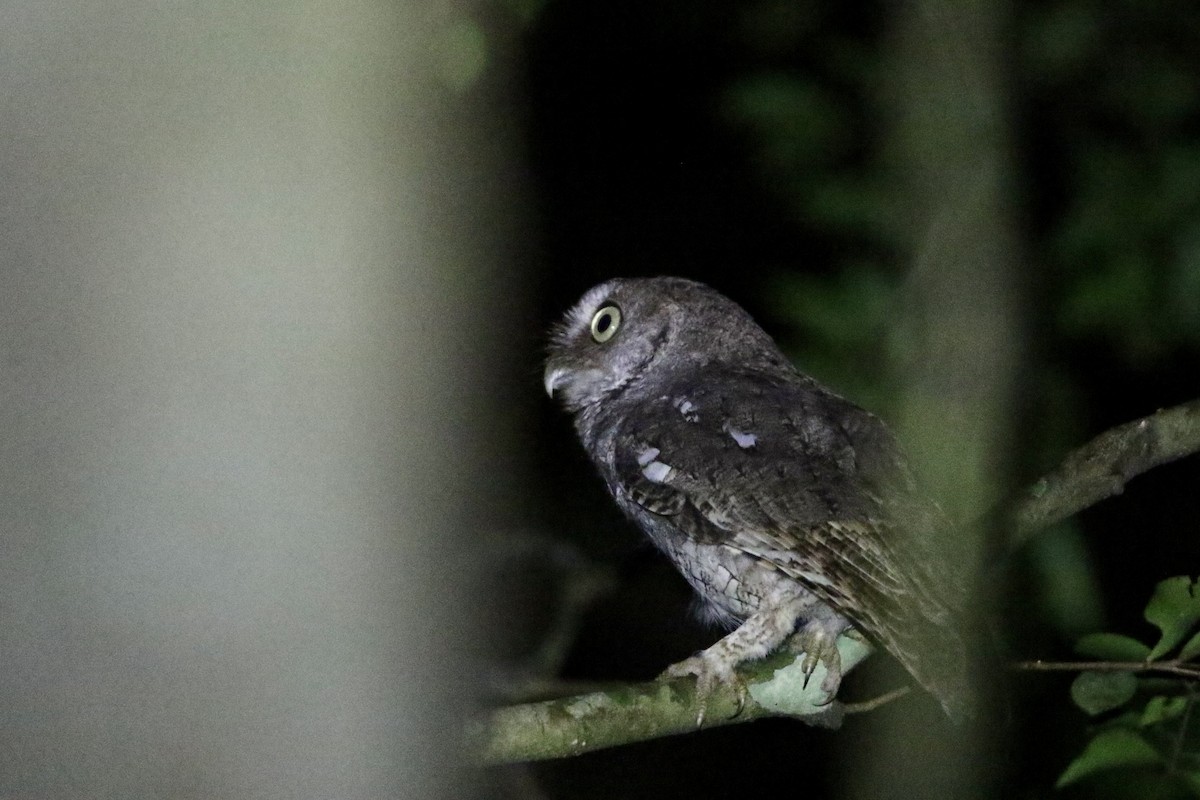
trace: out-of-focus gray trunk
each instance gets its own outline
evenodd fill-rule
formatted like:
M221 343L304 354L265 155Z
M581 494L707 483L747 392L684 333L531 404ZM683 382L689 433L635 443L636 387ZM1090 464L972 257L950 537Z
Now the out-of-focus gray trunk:
M975 575L985 532L971 527L1006 487L1012 439L1014 378L1021 349L1020 268L1007 107L1007 24L1003 5L992 2L957 3L946 0L923 0L894 6L891 81L880 88L892 115L890 152L912 237L913 266L903 302L905 315L895 334L906 386L899 417L899 434L926 486L954 519L965 522L941 548L951 567ZM981 697L977 722L957 730L931 712L929 717L897 704L872 718L871 732L849 755L847 797L987 797L994 778L979 769L992 760L987 756L988 700ZM983 617L982 591L967 612ZM986 679L979 685L999 688Z
M467 72L448 62L467 20L420 3L95 3L41 0L4 3L0 40L0 599L0 795L18 797L462 797L471 791L457 760L459 718L470 698L465 646L474 633L466 615L473 571L463 544L503 494L504 475L478 473L501 427L487 420L503 336L475 333L498 296L517 314L498 237L494 173L504 147L472 114Z

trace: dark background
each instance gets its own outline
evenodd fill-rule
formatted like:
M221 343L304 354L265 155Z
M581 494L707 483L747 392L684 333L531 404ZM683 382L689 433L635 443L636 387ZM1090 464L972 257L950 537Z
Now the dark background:
M897 230L895 168L885 146L891 4L761 2L548 2L533 15L521 39L527 107L523 133L534 209L536 322L528 336L527 408L538 426L528 517L615 573L617 587L588 609L560 676L569 679L645 679L717 637L689 619L687 585L620 518L578 446L566 416L538 393L540 334L591 285L613 276L677 274L705 281L747 307L807 371L887 418L894 374L888 360L888 330L918 235ZM1014 180L1011 200L1025 252L1020 264L1030 343L1020 375L1015 485L1023 485L1056 463L1063 453L1109 427L1200 396L1200 16L1188 2L1058 2L1015 3L1001 28ZM1069 658L1077 635L1103 629L1148 636L1140 611L1158 579L1200 569L1200 462L1194 457L1155 470L1014 556L1003 605L1010 658ZM872 723L857 718L836 734L786 722L765 722L627 747L533 768L547 797L740 796L752 791L794 791L824 797L838 774L840 741ZM1070 676L1021 675L1012 680L1004 795L1044 795L1082 743L1086 719L1066 697ZM945 47L973 46L950 27ZM1088 784L1067 796L1120 791Z

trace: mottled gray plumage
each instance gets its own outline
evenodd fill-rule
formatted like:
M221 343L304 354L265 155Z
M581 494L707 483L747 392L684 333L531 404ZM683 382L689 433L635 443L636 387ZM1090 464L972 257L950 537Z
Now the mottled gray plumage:
M588 291L554 332L545 374L546 389L572 411L579 436L620 507L675 564L697 593L705 616L734 630L707 650L668 669L667 675L696 675L701 693L734 679L733 670L740 662L763 656L787 642L808 654L806 670L823 661L828 669L823 687L833 696L841 677L834 641L853 624L888 650L955 716L966 704L966 658L954 621L960 590L932 551L930 532L943 523L936 508L918 495L891 434L880 420L795 370L768 335L739 306L700 283L676 278L612 280Z

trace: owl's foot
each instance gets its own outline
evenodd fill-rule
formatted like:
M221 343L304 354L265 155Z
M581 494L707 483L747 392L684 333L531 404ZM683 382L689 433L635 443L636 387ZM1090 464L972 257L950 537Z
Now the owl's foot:
M671 679L690 676L696 676L696 699L698 707L696 722L697 728L702 727L706 716L708 703L715 691L722 686L731 686L736 694L737 705L733 716L737 716L744 708L748 695L748 689L744 681L734 670L737 663L718 653L713 653L711 648L670 666L662 674L659 679Z
M803 595L779 602L752 615L733 631L705 650L690 658L669 667L663 677L671 678L693 675L697 678L696 690L699 707L697 726L701 726L705 718L708 702L716 688L725 685L734 689L738 703L732 717L741 713L750 695L745 683L734 671L739 664L764 657L783 643L796 627L806 604Z
M842 678L841 658L837 645L837 640L842 631L842 627L833 627L818 619L814 619L805 624L789 641L788 646L794 652L801 652L805 655L800 666L805 676L805 687L819 664L823 663L826 669L826 673L821 683L821 691L827 695L826 701L819 705L826 705L834 701Z

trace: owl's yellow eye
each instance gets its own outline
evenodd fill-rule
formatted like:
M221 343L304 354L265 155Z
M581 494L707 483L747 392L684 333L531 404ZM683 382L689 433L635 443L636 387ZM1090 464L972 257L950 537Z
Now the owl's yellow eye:
M622 319L620 309L615 305L606 305L597 311L592 319L590 328L592 337L598 343L606 342L614 336L619 327Z

